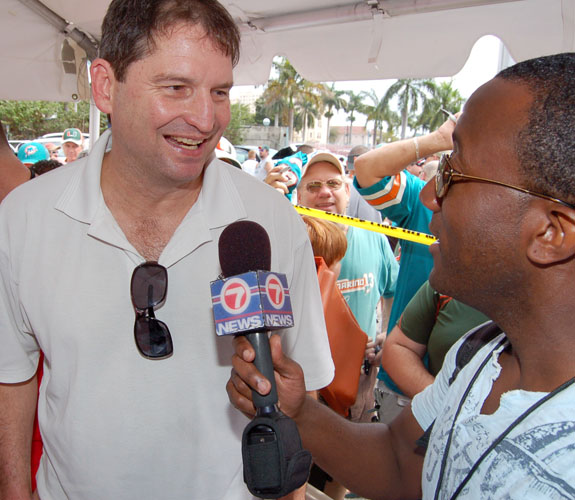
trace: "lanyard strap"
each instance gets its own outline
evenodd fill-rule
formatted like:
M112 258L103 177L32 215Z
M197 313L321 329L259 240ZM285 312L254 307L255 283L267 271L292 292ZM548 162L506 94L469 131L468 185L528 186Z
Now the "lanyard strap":
M440 470L440 473L434 496L434 500L438 500L445 472L450 447L455 427L455 424L463 406L476 380L483 369L491 358L492 354L508 341L504 336L497 344L485 357L475 372L462 397L454 416L442 459Z
M546 402L575 383L575 377L573 377L534 403L511 423L491 444L482 454L469 470L466 476L449 499L454 500L462 491L485 458L502 442L509 433L529 416L533 412ZM474 383L494 352L508 340L503 338L488 354L484 359L474 374L464 393L454 416L442 459L439 477L435 492L434 499L438 499L445 473L449 451L457 419Z

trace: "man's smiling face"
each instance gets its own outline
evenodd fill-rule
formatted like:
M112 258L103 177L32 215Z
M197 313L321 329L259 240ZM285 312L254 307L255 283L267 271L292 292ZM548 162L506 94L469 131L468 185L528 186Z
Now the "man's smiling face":
M346 211L349 202L350 190L349 184L346 183L340 171L331 163L324 161L316 162L306 170L297 189L298 197L298 203L303 206L343 215ZM338 180L342 183L340 189L332 189L325 183L331 180ZM320 189L309 189L309 182L318 181L322 183Z

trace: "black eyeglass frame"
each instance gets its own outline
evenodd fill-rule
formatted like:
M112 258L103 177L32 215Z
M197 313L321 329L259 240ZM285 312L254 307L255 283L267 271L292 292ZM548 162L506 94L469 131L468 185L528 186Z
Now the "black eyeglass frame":
M435 179L436 195L437 199L441 201L446 195L450 186L456 178L472 181L487 183L509 188L514 190L560 204L568 208L575 209L575 205L569 203L554 197L526 189L521 187L490 179L464 174L455 170L451 164L450 160L451 154L442 154L440 158L438 168ZM449 166L449 170L445 169Z
M134 337L137 348L141 355L147 359L160 360L170 357L173 353L173 341L168 326L162 321L155 317L154 309L164 302L167 294L168 280L167 271L165 267L153 261L147 261L136 267L132 274L130 289L132 304L136 315L134 326ZM160 278L148 283L147 296L146 304L142 303L142 291L135 289L139 280L142 280L141 274L148 274L155 271ZM144 276L143 282L149 281L153 278ZM158 287L155 292L154 285Z

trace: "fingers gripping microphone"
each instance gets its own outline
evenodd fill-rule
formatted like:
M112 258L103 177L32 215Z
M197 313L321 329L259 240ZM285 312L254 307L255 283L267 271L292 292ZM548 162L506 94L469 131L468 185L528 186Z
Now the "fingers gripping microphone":
M213 309L217 335L246 335L256 353L254 363L258 369L270 382L272 386L270 393L264 396L252 390L254 404L257 409L257 417L245 428L242 439L242 452L244 468L244 479L251 493L262 498L275 498L286 495L304 484L307 479L311 463L311 454L302 448L301 441L295 422L277 409L278 399L268 335L267 331L294 326L286 277L279 273L270 272L271 258L271 248L269 238L264 228L253 221L238 221L227 227L222 233L219 240L219 255L223 278L211 283Z

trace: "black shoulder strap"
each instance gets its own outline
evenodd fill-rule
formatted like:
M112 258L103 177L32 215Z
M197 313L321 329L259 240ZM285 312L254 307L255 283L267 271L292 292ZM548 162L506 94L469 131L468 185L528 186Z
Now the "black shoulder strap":
M469 335L459 348L456 354L456 359L455 368L449 380L449 385L452 385L459 373L480 349L496 337L502 332L501 328L494 322L490 321L477 329ZM422 436L417 440L416 445L420 454L424 454L427 448L431 433L435 420L428 428Z
M490 321L479 328L469 335L459 348L456 354L456 363L455 368L449 380L449 385L452 385L459 373L480 349L502 332L501 328L496 324L494 322Z

